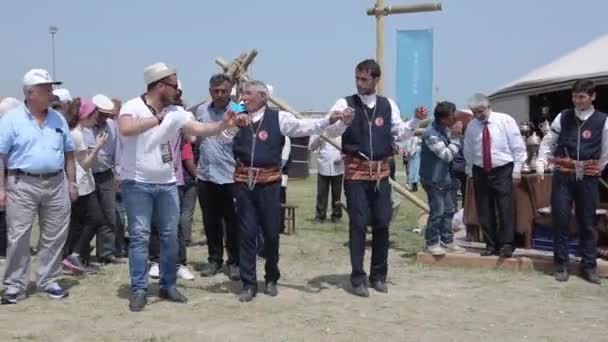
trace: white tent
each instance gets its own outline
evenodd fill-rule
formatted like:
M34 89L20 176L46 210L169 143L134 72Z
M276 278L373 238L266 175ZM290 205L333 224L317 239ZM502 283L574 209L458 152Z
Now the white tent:
M608 39L608 35L604 35L573 51L555 60L528 73L522 77L502 87L491 95L492 105L496 110L512 114L519 121L529 120L529 96L551 92L569 89L573 81L580 78L591 78L598 84L608 84Z

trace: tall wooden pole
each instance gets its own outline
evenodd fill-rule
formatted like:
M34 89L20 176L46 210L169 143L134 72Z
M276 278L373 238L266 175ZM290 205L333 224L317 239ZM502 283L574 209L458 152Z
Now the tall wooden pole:
M376 16L376 61L380 66L382 72L385 72L384 53L384 20L385 14L379 10L375 12ZM384 77L381 77L377 86L377 90L378 94L383 95L384 93ZM384 0L376 0L375 9L380 9L384 8Z
M375 7L367 10L367 15L374 16L376 17L376 59L381 68L382 72L385 73L384 52L384 18L389 15L394 14L416 13L420 12L437 11L441 11L442 7L441 3L431 3L412 5L389 6L385 6L385 0L376 0ZM384 94L384 76L379 81L377 88L378 94Z

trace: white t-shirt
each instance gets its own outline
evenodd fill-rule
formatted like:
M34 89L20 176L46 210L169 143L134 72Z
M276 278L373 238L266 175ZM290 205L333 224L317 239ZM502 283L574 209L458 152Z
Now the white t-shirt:
M82 167L78 161L78 158L76 158L76 181L78 193L79 196L84 196L90 194L95 191L95 184L91 168L85 171ZM82 130L80 126L78 126L71 130L72 139L74 143L75 150L75 154L88 153L88 148L84 141Z
M145 148L149 145L148 141L154 137L156 130L160 129L158 125L139 135L133 136L124 136L119 133L120 146L121 146L118 158L121 169L121 177L125 180L132 180L143 183L160 184L168 184L176 182L174 171L170 145L168 140L160 145L156 145L151 148ZM139 96L125 103L122 107L119 116L125 115L129 115L135 118L147 118L155 116Z
M155 129L153 133L149 135L146 141L146 151L150 151L166 141L170 141L175 138L179 131L187 122L195 119L192 113L185 110L183 107L179 106L171 105L162 110L166 113L160 126Z

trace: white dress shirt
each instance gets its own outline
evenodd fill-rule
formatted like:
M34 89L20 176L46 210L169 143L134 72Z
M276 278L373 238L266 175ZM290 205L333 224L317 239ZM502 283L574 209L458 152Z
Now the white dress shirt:
M407 140L413 135L419 124L419 120L416 118L403 122L400 111L397 105L393 100L388 98L392 111L391 119L392 125L391 130L393 135L398 140ZM348 127L344 122L340 121L326 128L326 134L331 137L337 137L342 135ZM362 95L358 94L363 103L370 109L375 107L377 98L376 94L366 95ZM329 112L342 111L349 107L345 98L340 98L334 105Z
M561 117L562 113L559 113L551 124L551 128L548 133L544 136L539 149L539 153L537 161L537 169L542 169L542 171L547 164L548 158L552 156L556 148L559 135L561 132ZM602 145L600 158L599 162L602 171L608 162L608 120L606 120L602 134ZM575 114L581 121L585 121L595 112L595 108L592 107L584 111L575 110Z
M311 152L318 151L317 164L317 173L324 176L337 176L344 173L344 162L343 162L341 150L336 148L318 135L312 136L309 143L309 149ZM341 146L341 136L333 140Z
M284 144L282 149L281 156L281 168L283 169L289 160L289 159L291 152L291 139L287 136L285 136ZM281 187L287 187L288 181L288 174L283 174L283 172L282 171L281 178Z
M513 162L513 176L518 179L521 174L521 169L527 158L527 153L526 146L516 122L510 115L492 111L488 118L488 126L491 142L491 156L493 168L502 166L509 163ZM483 167L483 155L482 136L484 127L484 123L474 118L467 127L464 140L463 154L466 161L466 171L467 175L472 176L472 171L473 165Z
M287 137L301 137L318 134L329 125L329 118L313 119L298 119L291 113L284 111L279 111L278 118L281 134ZM220 141L231 142L237 133L239 128L235 127L223 131L219 136ZM255 123L259 121L263 118L266 109L266 105L254 113L250 113L251 122Z

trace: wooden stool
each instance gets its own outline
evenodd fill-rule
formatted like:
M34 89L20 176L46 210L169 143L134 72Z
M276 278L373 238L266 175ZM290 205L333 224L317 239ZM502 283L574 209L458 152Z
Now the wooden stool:
M297 205L287 204L281 204L282 208L286 210L285 217L285 221L286 229L285 234L289 235L294 234L295 234L296 216L296 210L298 207Z

